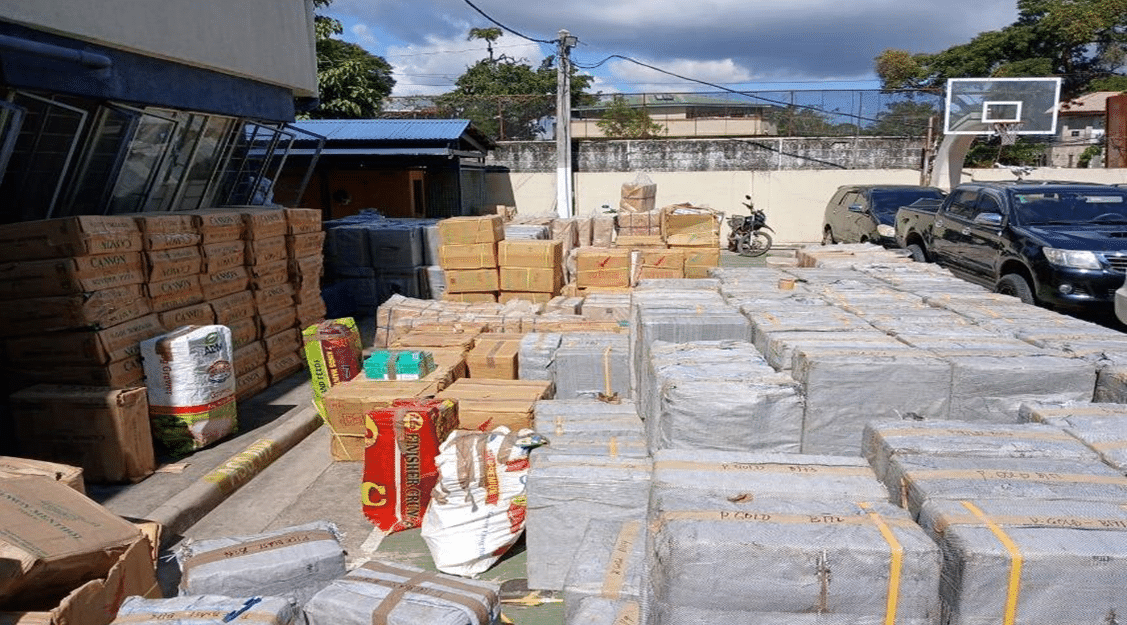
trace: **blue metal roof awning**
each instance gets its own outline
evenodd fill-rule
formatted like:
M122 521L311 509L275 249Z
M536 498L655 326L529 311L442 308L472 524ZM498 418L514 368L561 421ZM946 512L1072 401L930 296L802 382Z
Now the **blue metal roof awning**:
M402 146L404 147L380 148L360 148L326 147L319 152L323 156L476 156L478 155L442 147L420 147ZM315 149L294 148L289 151L292 156L310 156L318 152Z

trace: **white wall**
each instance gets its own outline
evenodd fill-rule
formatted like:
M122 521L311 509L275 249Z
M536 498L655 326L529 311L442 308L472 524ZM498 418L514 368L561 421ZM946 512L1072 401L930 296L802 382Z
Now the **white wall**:
M820 241L822 221L825 205L838 186L846 184L920 184L920 172L912 170L820 170L814 171L696 172L650 172L646 174L657 187L656 207L685 202L722 211L727 215L747 213L741 205L745 194L751 195L754 205L765 210L768 224L775 229L777 243L806 243ZM555 214L555 173L489 173L487 177L488 193L494 197L505 196L510 188L519 215L551 216ZM623 183L634 183L635 173L581 173L576 176L574 187L576 215L590 215L601 211L602 204L617 208ZM1127 183L1127 169L1068 169L1040 168L1028 178L1109 183ZM964 170L963 180L1014 180L1009 170L994 169Z
M8 0L0 4L0 18L35 29L260 81L292 89L297 96L316 96L317 83L311 0Z

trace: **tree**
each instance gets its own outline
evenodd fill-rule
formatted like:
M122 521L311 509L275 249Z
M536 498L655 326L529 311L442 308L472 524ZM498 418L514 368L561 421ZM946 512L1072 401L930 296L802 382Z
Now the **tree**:
M315 15L316 46L320 105L306 116L318 119L365 119L374 117L381 111L384 99L389 96L395 84L390 64L382 57L369 53L360 46L335 38L344 31L340 21L321 15ZM325 8L332 0L314 0L315 8Z
M596 124L606 137L611 138L635 139L652 138L664 133L664 127L656 123L645 109L631 106L623 96L616 95L607 106L601 118Z
M510 58L504 54L494 57L491 52L489 57L470 66L456 81L454 90L436 98L436 103L443 115L470 119L479 130L496 139L532 140L542 134L544 121L555 114L555 96L557 88L556 57L550 56L536 69L522 60ZM589 76L577 74L573 68L571 72L571 100L573 106L589 103L592 97L585 92L593 79ZM496 29L472 29L468 39L484 39L490 46L496 38Z
M989 77L1062 76L1062 97L1068 98L1089 91L1093 81L1121 76L1122 63L1127 56L1127 0L1017 0L1019 15L1016 22L999 30L983 32L970 41L933 54L886 49L875 60L875 68L884 88L943 88L948 78Z
M916 137L925 135L931 118L941 114L932 102L921 102L910 100L894 101L875 116L876 121L864 130L866 135L881 136Z

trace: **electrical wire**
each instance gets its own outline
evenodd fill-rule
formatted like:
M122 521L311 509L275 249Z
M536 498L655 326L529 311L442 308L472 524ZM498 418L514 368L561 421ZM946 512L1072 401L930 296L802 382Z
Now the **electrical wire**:
M552 45L556 45L559 41L558 39L554 40L548 40L538 39L527 36L500 23L475 5L469 0L464 0L469 6L492 23L502 29L527 40L538 43Z

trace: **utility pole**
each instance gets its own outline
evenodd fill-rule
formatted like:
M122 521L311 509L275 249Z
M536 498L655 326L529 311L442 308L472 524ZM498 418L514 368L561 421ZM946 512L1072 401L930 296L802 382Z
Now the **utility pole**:
M567 30L559 30L557 64L558 71L555 133L557 154L557 213L560 218L572 217L573 189L570 122L570 49L576 45L578 39L570 35Z

